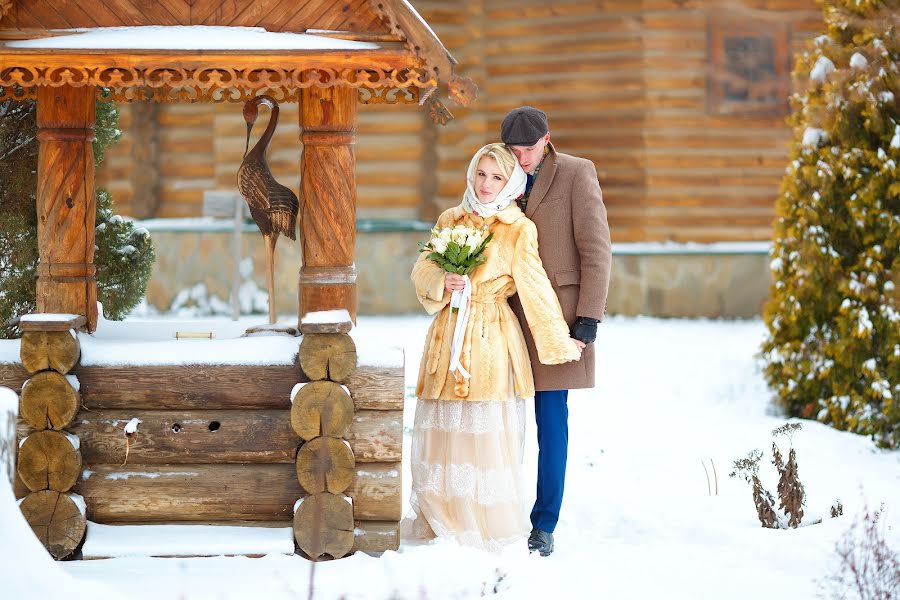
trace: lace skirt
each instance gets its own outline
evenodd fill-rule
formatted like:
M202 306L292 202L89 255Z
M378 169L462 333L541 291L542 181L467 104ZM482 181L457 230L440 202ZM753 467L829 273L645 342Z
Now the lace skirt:
M464 545L496 551L504 545L523 537L530 529L525 508L521 465L524 446L525 400L512 398L504 401L474 402L419 399L417 404L411 450L412 492L411 498L412 514L404 524L405 535L412 538L449 537Z

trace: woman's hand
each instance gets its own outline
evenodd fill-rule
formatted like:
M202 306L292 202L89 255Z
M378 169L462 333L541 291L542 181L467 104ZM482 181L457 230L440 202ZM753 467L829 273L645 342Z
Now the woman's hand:
M586 346L586 344L578 339L572 338L581 353L582 352Z
M464 276L459 275L450 273L446 273L445 279L444 286L446 290L451 292L456 291L462 291L465 286L465 280Z

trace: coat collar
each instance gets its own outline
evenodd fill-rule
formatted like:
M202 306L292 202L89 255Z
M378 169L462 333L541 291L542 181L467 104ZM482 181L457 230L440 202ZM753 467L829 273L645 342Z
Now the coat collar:
M534 183L530 194L527 201L526 212L526 216L532 217L538 206L543 199L549 189L556 174L558 157L556 150L550 142L548 155L544 159L544 163Z
M461 205L451 209L451 215L454 223L458 222L467 216L473 223L480 225L483 224L488 226L497 221L507 224L511 224L525 216L523 212L514 203L507 207L495 215L485 219L467 212Z

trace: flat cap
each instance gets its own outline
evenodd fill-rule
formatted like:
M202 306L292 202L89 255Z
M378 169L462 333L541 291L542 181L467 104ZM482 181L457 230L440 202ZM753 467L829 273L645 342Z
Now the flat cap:
M529 106L524 106L514 109L507 114L501 125L501 139L506 145L529 146L535 143L549 131L549 127L546 114L539 109Z

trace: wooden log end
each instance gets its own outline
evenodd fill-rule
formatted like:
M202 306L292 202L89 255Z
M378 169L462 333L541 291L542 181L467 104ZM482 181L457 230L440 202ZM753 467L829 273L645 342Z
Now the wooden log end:
M82 467L82 457L80 451L65 433L49 430L32 433L24 441L20 449L17 464L17 472L23 483L33 492L44 490L63 492L70 490L76 483Z
M353 508L347 497L326 492L305 497L294 514L293 526L295 538L300 549L313 560L323 555L339 558L345 556L352 550L354 542L354 529Z
M48 369L52 369L62 373L68 373L77 363L80 356L80 345L77 337L71 329L64 331L33 331L23 333L20 349L20 359L25 369L32 373Z
M329 437L318 437L304 444L298 453L296 464L298 480L303 489L310 493L329 492L333 494L340 494L349 488L355 478L355 461L353 453L348 443L341 439Z
M300 385L292 401L291 423L294 430L300 438L308 441L319 436L344 437L351 425L354 412L353 401L345 388L335 382L325 381L316 381Z
M84 538L86 527L86 517L78 503L68 494L50 490L45 490L32 493L25 497L20 506L23 515L35 534L52 556L57 559L62 559L71 555L78 547Z
M356 370L357 360L357 354L355 344L350 336L344 333L318 333L304 335L300 345L299 356L300 367L303 373L312 381L327 380L343 383Z
M66 377L59 372L48 370L39 372L27 381L23 387L21 399L21 417L32 427L38 430L46 429L61 430L69 425L76 415L81 403L80 396Z

